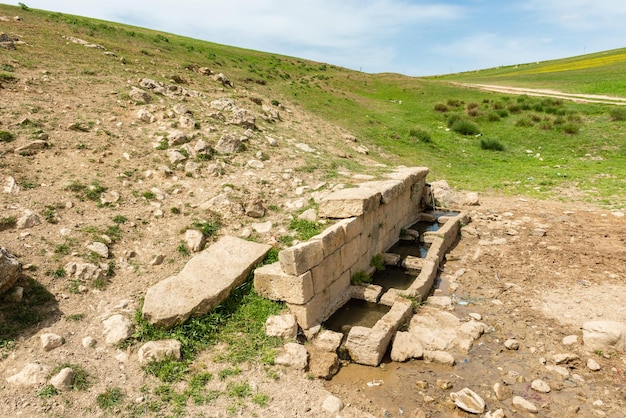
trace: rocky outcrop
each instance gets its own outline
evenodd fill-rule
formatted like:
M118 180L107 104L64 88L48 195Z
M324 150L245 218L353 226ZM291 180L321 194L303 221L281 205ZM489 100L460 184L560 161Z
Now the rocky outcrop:
M169 328L178 323L182 323L192 316L200 316L205 314L224 300L230 294L231 290L243 282L255 264L259 262L272 247L268 245L256 243L229 236L222 238L190 260L178 275L169 277L150 287L146 293L143 309L143 317L150 323L159 327Z

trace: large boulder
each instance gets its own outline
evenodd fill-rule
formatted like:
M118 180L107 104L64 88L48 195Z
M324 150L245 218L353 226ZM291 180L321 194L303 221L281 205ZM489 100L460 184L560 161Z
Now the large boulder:
M230 295L231 290L243 282L255 264L261 260L271 248L269 245L255 243L234 237L225 236L215 243L192 258L178 275L169 277L150 287L146 294L143 307L143 318L155 326L166 328L170 328L178 323L182 323L192 316L202 316L219 304Z
M21 274L21 265L15 256L3 247L0 247L0 296L4 294L7 290L13 286Z

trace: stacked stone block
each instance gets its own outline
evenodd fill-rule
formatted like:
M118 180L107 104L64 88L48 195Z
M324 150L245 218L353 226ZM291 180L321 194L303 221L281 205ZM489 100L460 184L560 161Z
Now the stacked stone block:
M401 229L409 226L418 220L421 202L428 168L401 168L387 175L388 179L363 183L355 188L348 188L332 193L319 203L319 216L339 220L320 234L305 242L281 251L277 263L256 269L254 282L257 293L271 299L285 301L301 327L307 329L321 323L352 297L350 279L356 272L369 270L372 256L383 253L399 239Z

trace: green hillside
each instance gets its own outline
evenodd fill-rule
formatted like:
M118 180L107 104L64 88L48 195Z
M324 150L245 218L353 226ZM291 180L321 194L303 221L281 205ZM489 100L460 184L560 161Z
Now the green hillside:
M445 179L456 187L472 190L547 197L563 196L562 191L576 189L573 195L612 207L625 207L626 201L623 191L626 179L626 152L624 144L626 109L610 105L577 103L555 99L490 93L452 85L450 81L561 89L565 91L626 96L626 82L621 76L626 65L626 50L618 50L555 61L421 79L394 74L366 74L327 64L269 53L246 50L120 24L37 10L23 10L10 6L0 6L0 14L12 15L23 14L28 23L16 34L30 46L0 55L0 78L5 82L23 77L26 71L54 70L67 80L69 91L74 78L90 78L94 84L122 85L127 79L158 74L164 79L179 74L194 86L203 86L202 76L191 70L202 66L226 74L236 86L274 103L285 103L353 133L370 151L369 156L375 163L429 166L432 179ZM102 55L94 59L88 48L72 48L70 53L58 53L67 42L61 35L77 37L103 46L123 59L126 68L121 72L119 62ZM326 171L330 177L340 166L362 171L375 171L375 167L344 158L330 158L321 163L315 162L305 169ZM336 138L317 138L328 141L340 140Z
M571 93L594 94L617 96L626 96L626 81L623 76L626 71L626 48L611 50L562 59L533 63L529 63L433 77L432 79L460 81L472 83L495 84L524 87L545 88L555 89Z

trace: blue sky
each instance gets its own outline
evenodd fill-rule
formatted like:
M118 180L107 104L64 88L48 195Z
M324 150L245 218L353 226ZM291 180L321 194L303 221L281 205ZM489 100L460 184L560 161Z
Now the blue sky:
M97 1L75 0L23 0L29 7L91 17L149 28L224 44L320 61L370 73L395 72L413 76L434 75L561 58L612 49L626 47L626 1L622 0L422 0L197 0L117 0Z

